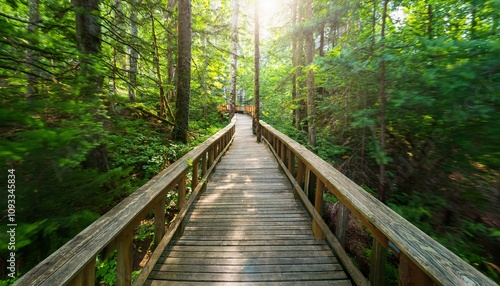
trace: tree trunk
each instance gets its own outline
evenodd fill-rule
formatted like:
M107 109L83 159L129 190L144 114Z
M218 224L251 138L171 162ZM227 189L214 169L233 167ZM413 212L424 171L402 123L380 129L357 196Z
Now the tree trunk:
M137 75L138 59L138 52L135 43L137 42L138 34L138 16L136 6L134 6L140 4L135 2L137 1L131 0L132 7L131 8L130 23L131 21L130 31L132 39L132 43L129 46L129 73L128 71L129 79L128 96L130 102L135 102L136 98Z
M237 88L237 72L238 50L238 21L239 5L238 0L232 0L232 18L231 41L231 63L230 86L230 107L229 116L230 120L234 115L235 111L236 96Z
M385 130L386 128L386 104L387 100L386 87L386 61L382 59L380 69L380 150L384 155L385 158L386 142ZM382 160L379 164L379 179L378 194L381 201L385 203L387 201L385 167L385 162ZM383 7L382 19L381 34L381 51L383 55L385 47L384 41L385 39L385 33L387 13L388 4L388 0L384 0Z
M296 36L292 34L292 66L293 70L292 77L292 100L293 104L292 117L292 124L297 127L297 108L295 107L297 103L297 78L298 58L297 51L298 41ZM294 0L292 7L292 27L296 29L297 23L298 0Z
M314 71L311 66L314 58L315 45L314 40L314 33L312 27L307 27L305 34L306 60L306 65L309 66L307 72L307 110L308 132L308 142L310 146L316 146L316 130L315 126L316 122L315 95ZM306 21L310 21L312 18L312 10L313 0L308 0L305 4L305 15Z
M258 13L259 7L259 0L255 0L255 17L254 40L254 64L255 68L254 87L254 105L255 109L254 122L257 138L257 142L261 143L261 127L259 122L260 120L260 81L259 83L260 77L260 45L259 40L260 42L259 27L259 17Z
M37 57L35 52L30 49L26 49L26 64L28 73L26 73L27 84L26 91L27 101L31 103L34 101L34 97L38 92L38 81L37 77L38 71L35 66L37 61ZM38 30L37 26L40 21L39 6L39 0L28 0L29 18L29 22L27 26L28 31L33 35L38 35ZM30 40L29 43L30 46L35 46L38 42L35 40Z
M80 75L82 79L82 83L79 92L81 97L88 100L96 97L94 94L100 92L103 81L103 77L97 73L93 66L93 58L101 52L101 26L99 20L99 0L72 0L75 13L77 47L81 54L80 61Z
M191 71L191 0L179 0L178 38L178 53L177 76L177 95L175 121L176 125L173 132L173 138L187 144L187 140L189 117L190 87Z
M157 79L157 83L159 87L159 105L160 103L159 112L159 116L165 119L166 115L166 110L167 106L166 97L163 84L161 70L159 62L159 52L157 38L156 36L155 23L152 7L150 7L150 17L152 28L153 47L154 51L153 58L153 64L155 68L156 72Z
M302 24L299 30L296 35L297 39L296 40L297 42L295 58L296 62L295 74L296 82L296 119L295 121L297 130L307 130L307 122L304 120L307 114L307 109L306 102L303 90L305 89L306 84L303 78L304 56L303 54L304 50L304 40L305 36L303 30L304 28ZM298 17L297 19L298 23L302 23L304 19L304 2L297 0L299 4L298 11Z

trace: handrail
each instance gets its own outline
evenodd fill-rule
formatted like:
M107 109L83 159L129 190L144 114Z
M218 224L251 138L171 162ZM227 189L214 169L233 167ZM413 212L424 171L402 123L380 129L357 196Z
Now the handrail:
M192 189L197 192L204 187L211 170L232 142L234 136L236 118L230 124L165 169L104 215L81 232L71 240L19 279L14 285L95 285L95 268L96 256L105 249L118 249L117 268L117 285L131 285L132 263L132 235L134 228L153 210L155 214L155 245L159 244L165 234L165 198L168 192L176 187L179 194L179 204L180 212L185 213L185 208L181 209L186 202L186 181L188 172L192 172ZM183 225L178 216L172 225Z
M399 215L364 190L315 154L261 120L262 135L277 158L285 172L292 177L295 190L303 200L309 200L304 204L314 205L313 211L321 212L323 190L325 187L334 194L347 209L361 221L364 225L374 236L374 247L372 251L372 258L370 280L370 285L384 285L383 278L386 260L387 250L390 246L399 252L399 285L497 285L494 282ZM317 214L313 216L313 232L324 231L321 226L323 222L317 219ZM345 235L345 227L340 227L336 233L337 238L342 242ZM366 284L361 278L359 284ZM345 221L337 224L345 226ZM347 216L343 215L344 221Z
M235 111L238 112L243 112L243 113L251 115L253 118L255 111L255 109L253 105L244 105L246 106L235 105ZM218 107L218 111L220 112L225 111L229 111L230 109L230 105L228 104L224 105L219 105Z

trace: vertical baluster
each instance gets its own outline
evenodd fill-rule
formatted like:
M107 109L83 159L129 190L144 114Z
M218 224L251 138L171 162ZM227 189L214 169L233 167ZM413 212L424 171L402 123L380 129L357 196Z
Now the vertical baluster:
M192 170L192 189L194 190L197 186L199 182L199 160L197 157L197 159L193 161Z
M70 285L77 286L94 286L95 284L95 272L96 258L94 255L87 264L82 269L77 275L77 276L73 278L70 284Z
M291 150L289 148L288 163L288 168L289 172L293 175L295 171L295 153Z
M186 172L184 172L178 184L178 202L179 212L185 204L186 202Z
M399 285L402 286L417 285L428 286L437 285L433 280L426 275L415 263L408 258L405 254L401 253L400 255L399 272Z
M207 166L207 154L205 151L202 156L202 172L201 176L204 177L207 172L208 167Z
M209 149L209 154L208 165L209 169L213 164L214 160L214 151L215 153L214 149L215 147L213 144Z
M298 167L296 180L299 186L301 186L304 190L304 181L305 169L305 165L299 158L298 160Z
M310 189L310 183L311 173L310 168L306 166L304 181L304 186L303 188L304 192L309 199Z
M348 216L348 210L346 206L341 202L339 200L338 205L339 207L336 219L336 226L335 235L337 239L342 246L344 248L345 248L346 238L346 232Z
M132 230L125 230L121 237L119 239L118 246L117 263L116 270L117 280L117 285L127 286L131 285L132 275Z
M385 269L387 258L387 250L379 241L374 238L373 241L371 262L370 265L370 275L369 279L371 285L377 286L381 286L385 285ZM411 284L414 285L421 285L419 284Z
M155 231L155 246L159 244L165 233L165 199L162 198L162 200L156 204L154 211L155 215L154 219Z
M324 184L318 176L316 179L315 197L314 202L315 209L322 217L323 205L323 192ZM315 236L315 238L319 240L324 239L324 235L322 231L317 222L313 219L312 229Z
M284 162L286 162L286 150L287 148L285 144L283 143L285 142L280 141L281 143L281 160Z

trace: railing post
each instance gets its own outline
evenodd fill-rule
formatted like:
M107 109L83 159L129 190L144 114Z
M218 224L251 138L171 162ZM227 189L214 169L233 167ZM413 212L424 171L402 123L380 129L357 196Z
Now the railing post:
M88 263L71 282L70 285L77 286L94 286L95 284L95 274L96 270L95 268L96 264L96 260L95 255Z
M428 277L416 264L408 258L405 254L401 253L400 255L399 272L399 285L402 286L418 285L427 286L436 285L433 280Z
M186 173L184 173L181 178L178 185L178 204L179 212L185 204L186 202Z
M208 167L211 167L214 161L215 156L214 151L215 153L215 145L212 145L209 149L209 156L208 163Z
M307 197L310 198L310 184L311 172L310 168L306 166L305 169L304 185L303 190Z
M345 248L346 240L346 232L348 217L348 210L346 206L340 201L337 203L339 207L336 218L336 224L335 235L337 239L343 248Z
M197 186L199 182L199 159L197 159L193 161L192 170L192 189L194 190Z
M370 268L370 275L369 279L371 285L377 286L381 286L385 285L385 269L387 258L387 250L378 240L374 238L373 240L372 253ZM415 285L421 285L419 284L412 284Z
M320 215L322 215L323 205L323 192L324 184L318 176L316 179L315 199L314 202L315 209ZM316 220L313 219L312 228L315 238L319 240L324 239L324 234L316 221Z
M304 190L304 185L305 169L305 165L299 158L298 160L298 167L296 180L299 186L301 186Z
M132 230L127 230L119 239L118 245L117 264L116 269L117 281L116 285L120 285L127 286L131 285L132 275Z
M207 152L203 153L202 158L202 173L201 175L202 177L205 176L206 173L208 168L207 165L207 153L205 153Z
M288 149L287 150L287 167L289 171L292 175L294 174L295 160L295 155L292 150Z
M161 201L156 204L154 212L155 214L154 220L155 230L155 247L159 244L163 237L165 233L165 199L162 199Z
M286 162L286 150L287 148L284 142L280 141L281 143L281 160L284 162Z

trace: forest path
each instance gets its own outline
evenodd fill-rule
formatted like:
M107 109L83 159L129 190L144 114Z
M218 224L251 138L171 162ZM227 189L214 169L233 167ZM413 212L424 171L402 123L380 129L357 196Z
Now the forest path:
M237 118L235 138L233 144L217 166L204 192L189 212L185 229L181 238L172 242L166 249L151 273L145 285L190 285L194 284L215 285L247 285L251 284L282 285L352 285L336 258L324 240L316 240L311 229L311 219L298 200L294 198L292 187L280 169L277 162L266 145L257 143L256 138L252 133L252 121L249 116L236 114Z

